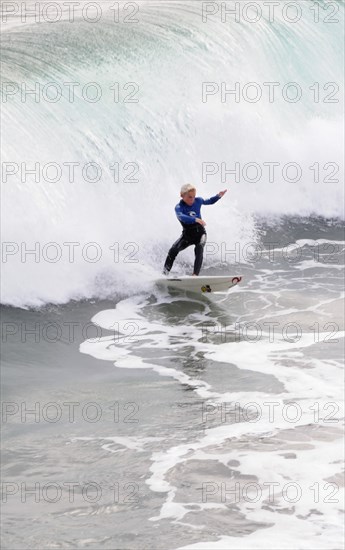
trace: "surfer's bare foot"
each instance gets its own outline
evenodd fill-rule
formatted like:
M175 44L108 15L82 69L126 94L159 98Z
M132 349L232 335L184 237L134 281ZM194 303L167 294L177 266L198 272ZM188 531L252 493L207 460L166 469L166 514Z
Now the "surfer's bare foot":
M194 273L192 275L193 276L199 276Z

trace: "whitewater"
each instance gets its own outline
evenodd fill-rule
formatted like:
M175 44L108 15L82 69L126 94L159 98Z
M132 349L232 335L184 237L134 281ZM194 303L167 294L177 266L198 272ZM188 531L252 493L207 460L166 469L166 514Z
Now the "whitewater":
M344 477L344 217L343 2L202 2L190 0L142 0L135 2L2 2L1 82L2 174L1 188L2 420L2 543L4 548L219 549L305 549L334 550L343 547ZM215 205L202 207L207 233L202 275L229 275L243 278L228 294L202 295L157 287L168 249L182 232L174 211L181 185L192 182L205 200L226 188L229 192ZM191 247L178 255L172 274L191 275L195 253Z

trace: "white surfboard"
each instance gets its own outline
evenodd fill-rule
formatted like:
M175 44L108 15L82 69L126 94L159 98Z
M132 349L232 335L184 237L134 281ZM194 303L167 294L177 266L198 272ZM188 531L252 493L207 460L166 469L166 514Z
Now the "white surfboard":
M156 281L156 285L178 289L180 290L200 293L224 292L237 285L243 278L239 276L180 276L182 277L168 278L163 278Z

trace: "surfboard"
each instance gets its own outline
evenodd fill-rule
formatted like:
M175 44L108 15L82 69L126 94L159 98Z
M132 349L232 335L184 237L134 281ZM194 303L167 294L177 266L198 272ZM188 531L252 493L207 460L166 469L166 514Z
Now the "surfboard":
M156 281L157 285L191 292L202 293L223 292L227 291L241 282L242 277L238 276L230 277L232 276L180 276L182 277L168 278L163 278Z

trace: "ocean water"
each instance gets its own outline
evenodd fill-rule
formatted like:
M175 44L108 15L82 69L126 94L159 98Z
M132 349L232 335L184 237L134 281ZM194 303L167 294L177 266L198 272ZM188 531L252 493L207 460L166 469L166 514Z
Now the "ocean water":
M345 248L343 194L343 2L300 2L301 18L290 22L298 11L281 1L271 22L262 2L262 17L254 25L242 10L238 20L222 21L222 5L232 9L235 4L167 0L117 4L99 2L100 20L91 24L78 4L73 22L63 3L61 20L50 24L43 10L23 21L18 12L3 22L2 55L2 322L2 544L3 548L216 549L340 549L344 543L344 385L344 256ZM179 186L191 180L205 199L228 187L228 192L215 206L202 208L208 235L202 274L242 276L242 281L229 294L199 295L156 288L168 248L181 232L172 207L179 201ZM193 249L181 252L172 270L176 274L192 272ZM295 103L283 99L282 88L293 81L303 93ZM221 95L222 82L240 86L239 101ZM247 83L256 83L263 96L255 102L244 91ZM85 100L85 85L96 83L89 93L102 91L98 101ZM60 85L61 98L54 102L46 84ZM204 4L219 10L203 22ZM267 83L276 82L274 102L269 101ZM203 83L209 83L214 92L202 100ZM73 98L70 94L69 82L75 82ZM25 96L25 86L37 92ZM123 101L130 93L137 102ZM36 166L36 174L26 172Z

